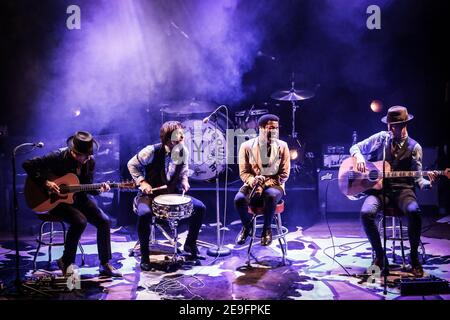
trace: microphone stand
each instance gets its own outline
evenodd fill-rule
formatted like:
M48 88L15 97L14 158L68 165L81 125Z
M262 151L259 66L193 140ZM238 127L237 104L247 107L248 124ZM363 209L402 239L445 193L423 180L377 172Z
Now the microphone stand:
M231 250L225 247L221 247L220 234L220 219L219 196L219 172L217 166L217 158L218 156L216 151L216 172L215 176L216 188L216 220L217 226L216 230L217 240L217 246L212 248L208 248L207 253L210 256L218 257L222 256L226 256L231 254ZM214 125L215 131L214 131L216 138L218 135L218 128L217 113L214 113Z
M386 172L385 168L386 158L386 149L388 145L388 140L389 136L387 136L384 141L383 146L383 159L382 182L382 195L383 203L382 201L383 219L383 235L384 239L383 248L383 270L382 270L384 282L384 287L383 294L387 296L387 274L388 270L387 251L387 245L386 222L386 195L385 184Z
M14 220L14 232L15 254L15 269L16 277L14 283L17 290L20 291L23 285L20 276L20 265L19 261L20 257L19 251L18 220L19 203L18 202L16 176L16 154L19 149L26 146L34 146L29 152L33 151L36 147L36 144L32 143L24 143L18 146L13 149L12 156L12 168L13 198Z

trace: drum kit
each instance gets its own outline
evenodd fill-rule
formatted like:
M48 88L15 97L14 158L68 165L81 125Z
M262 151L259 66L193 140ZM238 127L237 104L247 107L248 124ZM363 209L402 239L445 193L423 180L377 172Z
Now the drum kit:
M191 143L190 154L189 173L190 179L198 181L206 181L212 179L225 170L227 159L227 152L226 129L232 129L236 130L241 129L241 135L251 138L255 136L258 128L257 121L263 115L269 113L268 108L260 108L252 105L250 109L241 110L234 113L234 122L222 113L218 113L215 122L204 123L200 120L209 115L216 107L215 103L193 99L164 104L160 107L162 123L169 120L181 121L185 129L185 141ZM298 148L303 147L298 138L295 126L295 115L296 111L299 107L298 102L304 100L310 99L315 96L315 92L311 90L297 89L295 87L294 81L292 81L290 90L280 90L271 94L272 99L282 102L290 102L292 109L292 130L288 140L294 140L293 145ZM239 146L237 146L234 155L237 156ZM292 154L297 155L302 152L296 151ZM296 157L291 155L291 161ZM219 150L216 146L220 146Z

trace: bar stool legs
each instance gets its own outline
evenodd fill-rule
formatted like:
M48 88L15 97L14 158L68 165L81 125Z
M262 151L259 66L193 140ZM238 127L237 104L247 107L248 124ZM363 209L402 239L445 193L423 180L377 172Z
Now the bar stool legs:
M33 260L33 272L37 271L37 257L40 252L41 246L48 246L48 265L50 265L52 260L52 247L57 246L64 246L66 241L66 227L63 221L42 221L39 228L39 234L36 239L37 245ZM82 266L85 265L85 259L84 250L81 243L77 243L81 253ZM62 234L63 240L62 242L54 242L56 234ZM55 223L59 223L61 230L55 230ZM45 232L45 228L48 224L49 228L49 232ZM45 237L48 237L48 242L45 242Z
M391 220L391 226L386 227L386 231L388 235L387 240L392 240L392 248L393 262L395 263L397 262L396 251L396 241L400 242L401 254L401 260L402 268L406 270L406 258L404 242L405 241L409 240L408 233L408 227L404 226L402 220L400 216L390 216ZM422 241L420 241L420 248L422 252L421 257L422 255L422 262L424 263L426 259L426 255L425 248ZM379 233L383 237L382 219L381 217L378 227Z
M281 214L277 213L274 216L275 224L271 224L270 227L277 230L277 234L273 236L274 239L278 239L282 253L282 266L286 265L286 257L288 248L287 247L287 242L284 236L288 233L288 229L282 225ZM263 225L261 224L257 224L257 217L263 217L263 215L254 215L252 218L252 223L253 227L252 230L252 234L247 252L247 266L251 266L251 258L257 260L252 253L253 244L256 239L261 237L256 235L257 229L262 229Z

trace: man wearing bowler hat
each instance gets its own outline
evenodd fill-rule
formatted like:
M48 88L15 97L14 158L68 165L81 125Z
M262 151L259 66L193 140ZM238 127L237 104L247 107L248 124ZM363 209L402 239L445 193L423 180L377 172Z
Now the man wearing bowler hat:
M109 262L111 258L110 225L109 217L98 207L90 195L97 195L110 189L108 183L103 183L99 190L86 192L79 192L74 194L74 204L60 203L48 213L61 218L69 225L63 255L57 262L64 275L68 272L68 267L74 263L78 244L82 234L86 227L88 222L94 225L97 229L97 242L100 265L100 275L112 277L122 277L121 273L114 268ZM79 131L67 139L67 146L44 156L31 159L24 162L23 167L30 178L50 192L59 193L59 186L50 180L53 178L60 177L72 172L77 176L81 184L92 184L95 166L95 161L93 157L94 151L98 150L98 144L89 132Z
M390 165L392 171L422 171L422 147L408 135L407 125L414 117L402 106L394 106L389 108L386 116L380 120L387 125L387 131L381 131L354 145L350 149L351 156L356 157L357 171L366 172L366 161L383 161L383 150L385 145L385 159ZM429 174L429 180L419 177L405 177L386 179L384 183L387 205L395 206L408 217L408 235L410 243L410 261L412 274L416 277L422 277L424 272L418 256L418 248L420 243L421 229L421 213L416 197L415 190L416 184L422 189L430 188L436 177L434 172ZM381 211L383 202L382 190L369 190L361 209L361 219L366 234L375 254L375 258L372 264L387 272L387 259L384 254L380 236L375 223L376 214Z

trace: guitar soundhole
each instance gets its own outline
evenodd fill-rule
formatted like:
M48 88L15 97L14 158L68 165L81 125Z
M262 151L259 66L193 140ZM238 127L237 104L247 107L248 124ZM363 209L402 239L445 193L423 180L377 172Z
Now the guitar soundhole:
M64 194L68 193L67 186L66 184L63 184L59 185L60 190L60 194ZM66 196L65 198L67 198Z
M368 175L368 179L373 182L374 180L375 182L378 178L378 171L376 170L371 170Z
M67 199L68 196L62 196L61 194L59 195L55 193L51 193L50 196L50 203L53 203L61 199Z

